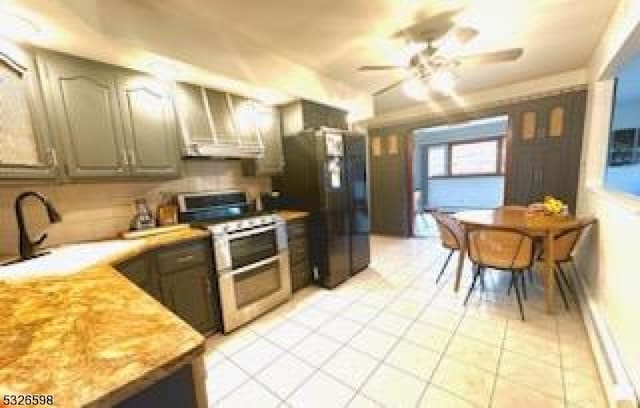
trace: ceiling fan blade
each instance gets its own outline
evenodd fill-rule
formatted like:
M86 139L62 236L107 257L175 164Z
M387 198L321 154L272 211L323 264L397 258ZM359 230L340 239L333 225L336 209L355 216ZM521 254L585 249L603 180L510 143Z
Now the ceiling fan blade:
M397 65L376 65L374 66L370 65L366 65L364 66L360 66L357 71L380 71L389 70L406 69L406 67Z
M373 96L377 96L387 92L396 87L402 84L407 78L403 78L403 79L397 81L393 83L388 86L381 89L373 93Z
M468 65L481 64L505 62L513 61L519 59L523 54L523 49L519 48L515 48L513 49L503 50L499 51L472 55L456 57L455 60L462 65Z
M418 15L416 23L410 26L404 28L392 35L392 38L400 38L429 41L434 41L441 37L454 27L453 17L459 13L462 9L455 9L453 10L445 11L432 16L426 17L423 15Z
M451 34L460 45L463 45L469 42L479 34L479 31L473 28L469 27L457 27L453 29Z

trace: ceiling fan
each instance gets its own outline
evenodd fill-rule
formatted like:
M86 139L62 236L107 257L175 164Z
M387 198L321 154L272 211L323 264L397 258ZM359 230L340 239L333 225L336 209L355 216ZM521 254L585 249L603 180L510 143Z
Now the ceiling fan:
M453 17L458 14L460 10L443 12L427 18L422 18L416 23L399 31L392 35L392 39L404 41L410 51L410 57L407 65L367 65L359 67L358 71L370 71L403 70L408 74L403 78L375 92L374 96L385 93L403 84L403 90L407 95L416 99L426 99L431 90L445 95L453 93L455 86L455 77L452 70L460 66L467 66L514 61L520 58L524 52L522 48L507 49L493 52L462 56L450 56L440 52L449 43L454 43L459 46L465 45L479 34L478 30L470 27L456 26Z

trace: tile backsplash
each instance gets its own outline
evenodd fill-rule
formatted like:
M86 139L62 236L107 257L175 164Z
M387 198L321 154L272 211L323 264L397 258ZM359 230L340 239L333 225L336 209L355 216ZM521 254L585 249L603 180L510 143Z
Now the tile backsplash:
M22 192L31 190L43 193L50 199L61 214L63 219L61 223L49 226L44 209L38 205L34 205L35 200L26 200L25 210L28 227L33 239L43 231L49 235L44 245L54 246L67 243L114 238L118 233L128 229L130 221L134 213L134 199L139 198L146 198L154 214L163 192L217 191L235 189L247 191L251 197L255 197L261 192L271 190L271 181L269 177L242 177L240 161L185 161L182 178L168 181L120 182L106 182L82 184L55 184L5 185L0 187L0 254L15 254L17 250L17 227L13 205L16 196Z

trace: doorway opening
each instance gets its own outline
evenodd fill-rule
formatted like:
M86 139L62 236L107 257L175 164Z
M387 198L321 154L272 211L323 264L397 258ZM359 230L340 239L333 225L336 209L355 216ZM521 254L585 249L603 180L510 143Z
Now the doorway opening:
M417 129L413 133L412 179L413 183L413 236L424 237L437 236L437 229L434 220L428 213L429 208L451 213L466 210L495 208L504 204L504 194L508 117L504 115L448 125Z

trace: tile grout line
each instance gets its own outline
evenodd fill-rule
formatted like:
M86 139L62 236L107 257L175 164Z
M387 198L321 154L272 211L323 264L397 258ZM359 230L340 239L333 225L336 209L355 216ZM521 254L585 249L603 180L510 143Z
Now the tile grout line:
M372 377L380 368L384 364L386 359L395 349L409 329L419 320L419 317L433 301L435 297L439 294L443 287L439 287L436 292L430 295L430 299L420 311L420 312L414 319L411 324L406 327L400 336L397 337L394 343L385 354L377 363L375 368L370 372L358 388L356 393L348 403L350 404L358 393L360 395L363 388ZM429 263L430 267L425 267L425 270L430 268L439 260L445 257L445 253L434 259ZM416 276L411 282L404 286L405 290L414 282L421 278L421 276ZM424 389L428 388L429 382L424 380L420 378L420 382L426 382ZM421 400L424 390L420 394L417 403ZM395 296L398 297L402 292ZM381 404L374 400L380 406ZM385 310L386 306L381 311ZM406 371L402 370L403 374ZM412 377L416 378L418 377L414 376Z
M459 328L467 315L468 308L464 307L463 311L459 320L451 334L449 339L436 364L433 369L428 381L421 394L416 404L416 408L424 398L430 386L435 386L440 389L444 389L443 388L433 383L433 379L436 373L445 357L450 346L458 332ZM454 280L456 276L450 275L443 285L438 290L438 294L446 287L453 278ZM443 390L473 405L475 405L463 397L446 389Z
M499 376L500 369L505 348L504 348L508 331L509 329L510 321L511 320L507 319L504 330L502 340L500 347L500 351L497 363L496 370L493 383L489 401L489 407L492 407L496 388Z

